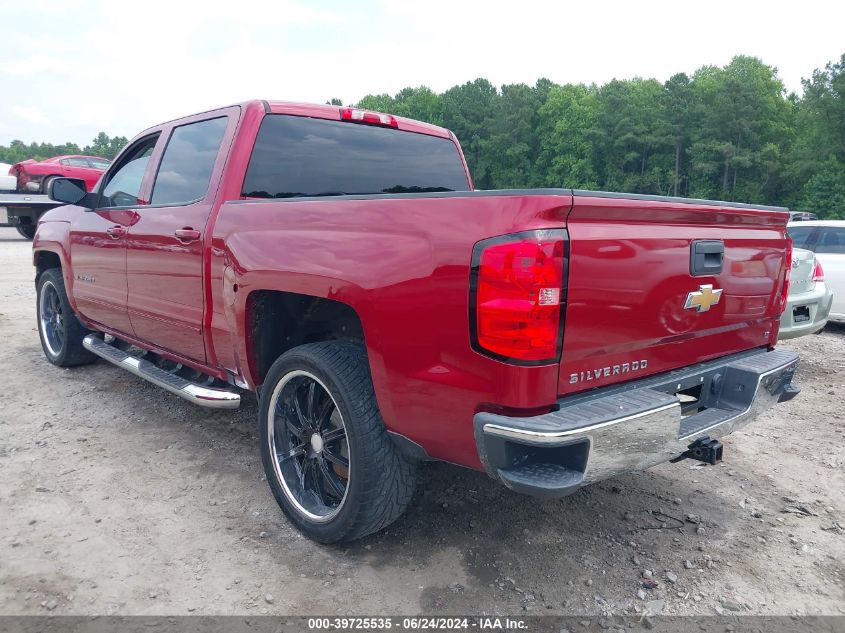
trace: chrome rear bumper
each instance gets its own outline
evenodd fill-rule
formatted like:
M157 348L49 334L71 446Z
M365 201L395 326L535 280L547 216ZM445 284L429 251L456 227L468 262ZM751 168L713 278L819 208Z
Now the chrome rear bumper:
M625 472L644 469L677 457L699 438L707 436L717 439L745 425L780 400L790 399L799 392L791 383L798 360L797 354L784 348L770 351L757 350L636 381L561 399L555 412L527 418L508 417L490 413L478 413L474 420L476 438L482 463L489 474L514 490L542 497L564 496L587 484ZM683 404L677 392L697 393L697 403Z

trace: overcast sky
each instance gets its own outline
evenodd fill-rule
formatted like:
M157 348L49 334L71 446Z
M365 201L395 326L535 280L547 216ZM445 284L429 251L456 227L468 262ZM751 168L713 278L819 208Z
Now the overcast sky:
M496 84L534 81L543 76L557 82L605 82L613 78L653 77L662 81L679 71L690 73L701 65L724 65L736 54L754 55L777 67L787 89L799 91L801 78L845 53L845 1L755 2L743 0L576 2L426 0L422 2L347 0L254 0L249 2L130 0L0 0L0 145L11 140L88 143L98 131L131 137L143 128L179 116L253 98L322 102L335 96L350 104L368 93L394 93L406 86L427 85L438 92L481 76Z

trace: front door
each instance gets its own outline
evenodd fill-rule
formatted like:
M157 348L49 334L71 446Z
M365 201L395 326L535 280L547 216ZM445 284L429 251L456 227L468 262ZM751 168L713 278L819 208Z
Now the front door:
M138 210L138 220L129 228L127 245L128 312L136 338L203 364L206 359L203 331L205 298L203 282L203 267L206 230L224 157L220 151L228 128L233 126L232 117L219 113L203 119L195 117L173 125L152 186L150 205Z
M70 253L73 271L72 292L78 311L87 319L121 333L131 334L133 330L127 314L126 239L130 227L138 220L137 211L145 204L141 192L148 166L158 135L152 135L139 141L125 151L106 176L98 196L95 210L78 214L70 229Z

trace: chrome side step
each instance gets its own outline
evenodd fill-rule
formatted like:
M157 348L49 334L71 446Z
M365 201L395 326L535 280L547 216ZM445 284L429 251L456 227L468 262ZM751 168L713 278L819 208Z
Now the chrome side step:
M234 409L239 407L240 401L240 395L233 391L202 386L160 368L147 360L137 358L107 343L95 335L87 335L83 341L83 346L90 351L100 357L176 395L197 405L209 408L224 409Z

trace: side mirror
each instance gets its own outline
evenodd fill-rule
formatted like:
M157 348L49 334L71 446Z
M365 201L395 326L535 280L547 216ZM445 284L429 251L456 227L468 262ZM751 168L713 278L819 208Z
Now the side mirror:
M75 205L80 203L88 193L84 181L80 179L70 178L55 178L49 184L47 194L50 199L62 203Z

